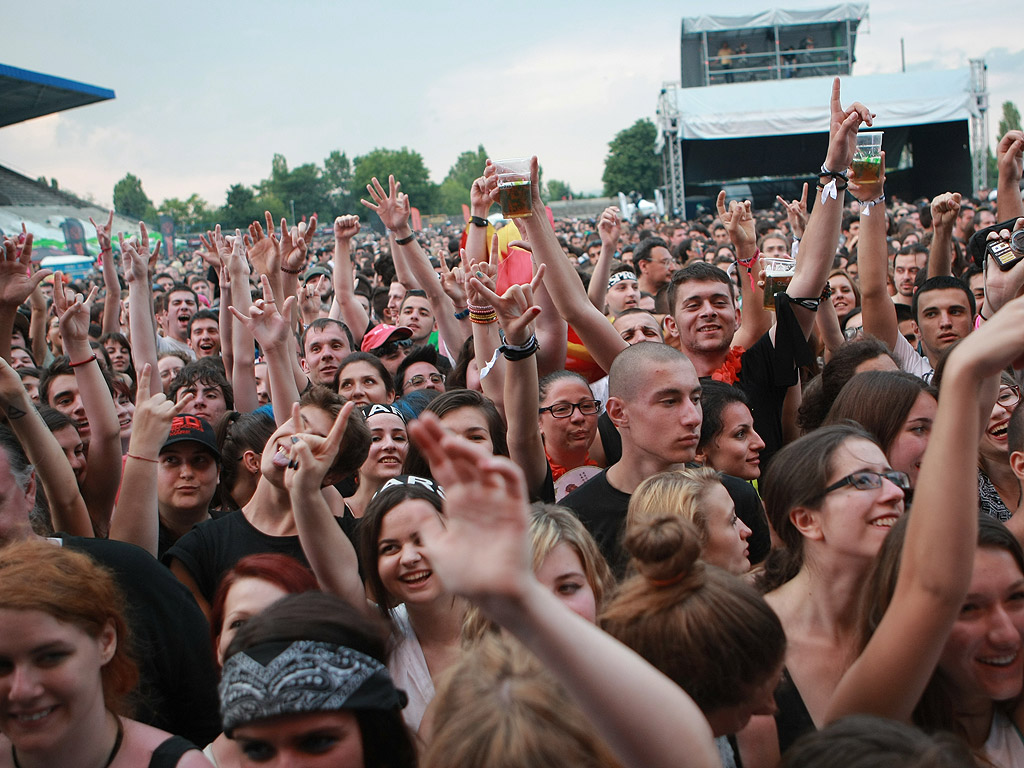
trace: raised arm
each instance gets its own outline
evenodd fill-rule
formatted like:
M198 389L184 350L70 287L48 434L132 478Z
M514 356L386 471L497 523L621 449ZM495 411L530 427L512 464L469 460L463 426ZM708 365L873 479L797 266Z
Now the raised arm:
M109 212L107 223L101 226L90 217L90 221L95 228L100 249L99 256L102 260L102 270L104 286L104 306L102 320L102 330L104 334L109 333L120 332L120 310L121 290L116 267L113 256L111 236L112 232L113 208Z
M1024 131L1012 130L1002 137L997 146L996 152L998 169L997 206L997 217L999 221L1024 217L1024 207L1019 186L1024 168Z
M619 211L618 207L610 206L603 211L598 222L598 231L601 242L601 249L593 271L587 292L591 302L595 308L604 313L606 297L611 266L616 250L621 232Z
M750 201L732 201L727 209L725 205L725 191L721 190L716 201L719 217L724 225L737 254L738 268L747 265L746 270L755 269L757 253L755 222L752 214ZM757 282L750 279L742 270L739 274L739 288L742 298L741 322L733 343L744 348L750 348L772 325L775 316L763 307L763 287L758 287Z
M528 539L529 512L523 474L513 462L502 457L485 456L467 441L445 432L431 413L409 424L412 435L429 461L434 478L445 488L445 526L438 522L423 532L424 545L432 567L448 591L466 597L478 605L484 615L507 629L531 650L568 691L619 759L627 768L658 768L679 765L682 754L688 766L719 767L721 763L709 725L690 697L640 656L570 610L536 580L531 569Z
M141 371L146 364L150 365L154 370L158 369L156 329L152 298L151 271L156 262L160 247L158 242L154 252L150 254L148 234L144 223L140 222L141 238L138 242L133 238L127 240L119 232L119 243L129 291L129 329L133 361L136 371ZM163 390L158 376L152 378L150 393L138 392L139 399Z
M861 224L858 251L859 276L864 332L879 339L891 349L895 347L899 333L895 307L887 290L888 256L886 237L886 218L882 210L865 215L862 205ZM858 198L865 201L878 198L885 187L884 152L877 183L859 185L853 184L852 190Z
M365 331L369 323L369 318L366 311L356 297L354 290L354 270L351 258L351 240L359 231L360 226L358 217L354 215L338 216L334 222L334 261L333 276L334 298L329 314L331 318L343 321L352 333L354 345L358 349Z
M230 335L232 348L231 367L231 380L234 393L235 410L246 412L254 410L259 406L255 380L254 367L255 352L253 335L246 326L228 314L229 321L227 325L222 325L222 337ZM250 270L246 255L245 241L240 230L236 230L230 253L227 257L225 265L228 277L228 288L231 305L245 306L251 299L249 278ZM226 303L226 297L222 296L222 304Z
M988 320L1005 305L1024 290L1024 260L1019 261L1007 271L1000 269L991 255L986 254L985 277L985 299L983 310L986 317L981 317L984 321ZM998 233L992 232L989 239L1001 238L1005 240L1011 236L1010 231L1003 229ZM1013 226L1014 231L1024 229L1024 218L1018 218Z
M506 341L502 349L505 357L504 408L507 424L507 440L510 457L524 472L531 498L537 498L549 469L538 420L539 384L535 334L532 323L542 310L533 303L533 291L540 285L545 267L541 265L530 284L525 286L511 285L501 297L476 278L472 278L473 287L484 295L495 308ZM535 352L528 353L532 346Z
M50 270L31 271L31 259L33 235L23 231L21 238L3 237L3 252L0 257L0 356L10 363L11 357L11 338L18 309L24 301L28 299L36 287L47 275L51 274ZM43 365L43 360L38 360L39 365Z
M592 304L582 283L560 246L540 196L537 158L531 158L531 203L532 215L518 220L521 229L526 231L533 251L535 263L547 265L545 282L548 292L559 313L574 329L595 361L607 372L614 359L627 345L601 311ZM497 197L496 176L492 170L493 166L488 166L488 188L493 197Z
M486 219L493 204L493 201L488 193L486 177L482 176L475 179L470 189L470 200L471 222L475 222L468 229L465 249L470 263L474 263L487 260L487 237L489 228L486 224Z
M1016 299L952 350L946 362L938 408L918 480L913 513L909 518L895 590L886 612L862 654L844 676L828 709L829 721L851 713L867 713L907 721L930 679L971 583L977 532L977 446L995 398L1000 371L1024 353L1024 339L1019 332L1024 320L1024 299Z
M230 309L237 320L243 323L259 344L267 360L275 422L280 425L290 418L293 404L298 403L300 394L294 373L294 365L297 355L296 342L288 321L296 300L294 296L289 296L279 310L267 274L260 277L264 296L248 308L248 314L244 314L232 305Z
M89 342L88 333L91 306L97 291L95 286L86 299L80 293L73 296L63 288L61 272L56 274L54 296L54 305L59 319L63 347L72 365L90 430L88 449L88 470L82 491L97 535L106 535L121 478L122 460L119 424L112 396Z
M111 520L109 538L134 544L146 550L154 557L158 557L159 522L158 485L159 453L169 434L173 418L188 409L195 396L187 393L178 403L170 402L162 391L144 399L140 397L134 416L133 427L116 507ZM153 369L148 363L139 374L139 392L148 392Z
M790 297L813 298L820 296L827 281L827 276L832 267L839 239L843 207L846 193L840 188L847 182L833 178L816 191L816 197L799 250L795 274L788 289ZM830 106L829 144L824 165L829 172L845 174L850 166L856 146L856 135L861 123L872 125L872 113L857 101L844 111L840 99L840 82L838 76L833 82ZM810 333L814 322L814 313L794 303L793 308L805 336ZM818 181L826 182L826 176L821 176Z
M933 225L933 237L929 251L927 266L927 274L929 278L939 276L952 276L952 232L960 210L961 194L947 192L934 197L930 205Z
M0 358L0 405L7 422L25 451L30 464L34 467L49 504L52 525L55 531L64 531L78 536L92 537L94 533L88 510L80 492L73 470L58 441L46 426L24 387L18 374L6 361Z
M357 556L351 543L334 518L321 490L326 475L341 449L345 429L354 406L350 403L345 403L326 438L299 432L292 435L286 454L289 461L285 474L285 484L290 496L301 546L323 590L336 595L360 610L368 610L365 590L359 575ZM301 425L299 406L295 404L292 411L292 424Z

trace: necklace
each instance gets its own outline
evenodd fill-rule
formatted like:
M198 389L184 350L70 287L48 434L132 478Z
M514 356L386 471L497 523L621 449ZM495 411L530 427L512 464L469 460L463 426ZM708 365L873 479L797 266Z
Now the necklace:
M123 725L120 718L115 716L117 721L117 732L115 741L112 749L103 767L104 768L109 768L116 757L122 744L124 734ZM14 745L12 743L11 752L14 768L22 768L18 760Z

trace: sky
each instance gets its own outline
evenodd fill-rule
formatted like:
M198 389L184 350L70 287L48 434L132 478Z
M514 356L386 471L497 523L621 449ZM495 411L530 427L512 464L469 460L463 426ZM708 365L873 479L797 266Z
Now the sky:
M322 161L335 148L353 158L377 147L414 149L422 155L434 181L440 182L460 153L483 144L492 157L538 154L547 179L561 179L580 192L599 192L608 143L617 132L653 114L664 82L679 81L680 19L707 11L708 3L651 0L637 5L599 0L520 0L516 3L390 2L223 0L164 2L113 0L36 0L8 5L0 63L113 89L116 99L0 129L0 163L32 177L56 178L62 188L109 206L114 184L129 171L138 176L152 201L198 194L212 205L221 205L231 183L253 184L269 175L273 154L284 154L290 166ZM1019 0L990 0L982 10L962 0L875 0L858 36L854 75L900 71L900 38L905 39L907 71L968 67L968 59L986 59L990 95L989 132L994 137L1004 100L1024 108L1024 41L1018 33L1022 17ZM810 9L832 5L828 0L732 0L728 14L754 13L774 7Z

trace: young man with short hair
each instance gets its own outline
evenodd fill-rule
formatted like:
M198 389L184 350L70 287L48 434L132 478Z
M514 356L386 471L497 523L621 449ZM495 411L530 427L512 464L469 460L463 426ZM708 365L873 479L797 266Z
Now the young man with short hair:
M308 376L313 385L322 385L330 387L343 359L353 351L351 334L345 323L329 318L318 318L305 329L301 337L302 355L300 362L302 369Z
M188 344L198 359L219 356L221 352L221 344L219 324L219 319L217 313L208 309L201 309L190 319L188 329Z

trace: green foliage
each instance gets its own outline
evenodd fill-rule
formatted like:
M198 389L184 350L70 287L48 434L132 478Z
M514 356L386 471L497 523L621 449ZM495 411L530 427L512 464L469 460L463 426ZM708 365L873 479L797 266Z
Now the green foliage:
M386 191L388 187L388 176L392 173L402 186L402 190L409 196L411 206L418 208L423 214L434 211L438 187L430 181L428 171L420 154L403 146L400 150L377 148L366 154L355 158L353 173L352 188L359 197L365 197L365 188L375 176ZM359 204L359 213L365 219L371 212Z
M602 177L605 195L613 196L620 192L628 193L632 191L640 192L645 198L653 198L655 188L660 184L661 168L661 160L654 150L657 133L652 121L645 118L637 121L630 127L619 132L609 144L610 151L605 163L605 169Z
M479 145L476 151L466 151L460 154L456 161L451 167L445 179L439 187L436 207L436 211L451 214L460 213L462 204L468 205L470 201L470 189L474 181L483 174L488 155L483 145Z
M129 172L125 177L116 183L113 192L113 198L114 208L116 212L134 220L148 220L152 223L154 210L151 201L145 193L143 189L141 180Z
M361 207L353 194L353 176L351 163L346 153L335 150L324 160L324 168L323 177L329 208L329 213L333 216L349 214L357 211Z
M290 210L293 201L296 218L317 212L326 218L330 214L327 187L320 168L316 164L308 163L289 170L286 159L281 154L275 154L272 161L271 176L260 183L259 190L263 198L280 200Z
M1015 104L1011 101L1007 101L1002 104L1002 117L998 125L997 136L1000 138L1008 132L1012 130L1022 130L1021 116L1019 111Z
M213 227L217 222L217 212L209 207L206 202L196 194L192 194L186 201L175 198L165 199L157 210L158 214L169 215L174 218L178 232L200 232Z
M280 199L272 195L263 194L257 195L253 188L240 184L235 184L230 187L227 193L225 205L217 211L216 218L223 228L230 230L238 228L244 230L254 221L264 222L264 212L269 210L277 223L281 217L290 216L290 211Z
M553 201L578 197L578 195L574 194L569 184L559 180L552 179L547 184L547 199Z

